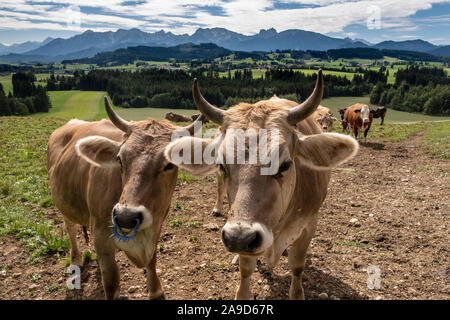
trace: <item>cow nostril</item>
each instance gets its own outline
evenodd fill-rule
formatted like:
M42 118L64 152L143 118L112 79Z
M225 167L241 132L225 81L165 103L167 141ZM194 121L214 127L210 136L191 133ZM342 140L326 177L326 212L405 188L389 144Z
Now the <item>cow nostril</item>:
M226 247L230 250L232 250L232 248L233 248L227 235L225 231L225 230L222 229L221 235L222 239L223 242Z
M260 233L261 232L256 231L252 236L253 239L248 243L248 251L251 252L256 250L261 245L262 241L262 237Z

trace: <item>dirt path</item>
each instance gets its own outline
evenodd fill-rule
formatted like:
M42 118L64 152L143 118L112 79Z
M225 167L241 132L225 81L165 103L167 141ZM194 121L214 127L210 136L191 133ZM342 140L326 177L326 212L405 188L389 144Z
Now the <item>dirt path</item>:
M450 162L433 158L424 152L420 133L407 142L362 145L356 158L333 172L328 195L321 209L321 218L308 255L304 284L306 299L318 299L321 292L340 299L450 299L449 266L449 221L450 187L448 174ZM177 228L165 223L160 242L162 249L158 256L158 270L168 299L232 299L239 280L238 266L232 264L233 255L225 251L220 239L220 230L226 218L210 216L215 200L216 187L211 178L176 187L169 219L177 219L183 224ZM2 238L0 246L0 265L8 267L0 272L0 299L103 299L98 266L96 260L82 268L82 290L66 291L62 257L50 256L33 265L28 264L28 252L11 238ZM282 257L281 263L271 273L262 260L252 278L252 291L257 299L287 299L290 279L288 275L287 257ZM146 299L145 272L132 266L121 251L118 256L121 273L121 295L129 299ZM381 290L370 290L367 286L367 268L371 265L378 266L381 272ZM84 242L80 234L79 241ZM178 204L179 209L173 209Z

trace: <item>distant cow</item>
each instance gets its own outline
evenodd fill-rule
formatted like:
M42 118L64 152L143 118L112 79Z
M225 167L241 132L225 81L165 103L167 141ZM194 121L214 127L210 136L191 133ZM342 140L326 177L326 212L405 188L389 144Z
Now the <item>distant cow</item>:
M338 111L341 117L341 121L343 129L344 132L348 132L348 123L346 119L344 118L345 112L347 109L348 108L344 108L336 110Z
M302 278L306 265L307 250L317 226L319 215L319 209L326 196L332 168L352 158L357 153L358 145L354 139L348 136L335 133L323 133L316 120L311 116L320 103L324 88L322 71L319 70L315 89L308 99L301 104L285 99L275 97L252 104L241 103L226 110L219 109L207 102L201 94L195 79L193 84L194 100L197 108L211 121L220 125L218 135L213 139L205 139L190 137L184 137L170 144L166 149L166 157L182 168L194 174L205 175L220 171L224 180L230 207L227 222L222 229L222 240L228 251L239 254L240 282L235 299L249 299L253 297L251 290L251 276L255 269L259 256L264 256L271 267L276 265L285 249L289 248L289 267L291 271L291 283L289 293L290 299L304 299ZM246 161L237 163L235 156L239 150L244 151L245 159L255 155L250 148L250 140L254 142L257 132L280 138L272 150L279 156L269 163L273 170L263 173L268 164L261 161L259 156L254 158L255 162ZM203 146L201 150L218 158L198 164L193 163L192 158L187 162L174 161L179 151L197 144ZM236 137L234 133L247 131L249 139L242 139L239 147L234 142ZM265 140L258 140L263 144Z
M333 116L333 115L330 109L322 106L319 106L313 114L313 116L320 125L324 133L325 132L331 132L332 130L333 123L338 120Z
M191 120L191 119L183 115L174 113L173 112L169 112L165 114L165 119L166 119L173 122L190 122Z
M47 165L51 192L55 205L63 215L71 246L71 264L81 265L81 256L77 245L76 228L77 224L90 229L102 276L102 280L106 299L119 298L119 269L115 260L115 252L120 248L137 267L147 269L147 286L150 299L165 298L156 270L156 249L162 224L165 220L169 210L171 198L177 181L177 167L166 160L164 156L164 149L170 143L173 131L183 129L168 122L150 119L142 121L124 121L111 108L105 96L105 107L111 121L105 119L97 122L88 122L75 119L55 130L50 136L47 152ZM111 238L112 233L118 230L128 232L134 231L135 241L128 238ZM193 124L185 128L193 135ZM112 224L121 229L107 228Z
M387 110L387 108L385 107L380 107L372 109L371 108L372 115L373 113L373 118L381 118L381 122L380 125L382 125L384 124L384 120Z
M366 138L372 122L373 118L373 113L367 105L363 104L356 104L347 108L344 117L348 122L350 129L353 133L356 139L358 139L362 130L364 133L364 143L366 142Z

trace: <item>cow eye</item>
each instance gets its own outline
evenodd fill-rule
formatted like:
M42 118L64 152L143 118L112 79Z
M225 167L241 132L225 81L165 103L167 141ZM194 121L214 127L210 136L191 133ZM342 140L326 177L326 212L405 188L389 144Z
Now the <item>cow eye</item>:
M164 167L163 171L167 171L173 169L175 166L171 163L169 163Z
M278 172L273 176L276 178L281 178L283 176L282 173L288 170L290 167L292 163L292 161L291 160L287 160L283 162L279 168Z

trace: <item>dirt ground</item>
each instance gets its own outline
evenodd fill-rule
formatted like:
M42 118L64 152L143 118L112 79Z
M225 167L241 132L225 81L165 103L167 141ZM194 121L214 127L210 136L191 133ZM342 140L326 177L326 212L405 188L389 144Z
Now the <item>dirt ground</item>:
M450 187L448 174L450 162L433 158L424 151L421 133L409 140L399 143L372 143L362 144L358 155L350 162L333 171L328 195L321 209L318 228L309 250L304 278L305 299L318 299L326 295L333 299L450 299L449 264L449 221ZM162 248L158 255L158 272L168 299L232 299L239 282L238 265L232 263L234 255L226 251L220 239L220 230L226 221L226 217L215 217L210 214L215 202L216 186L211 177L176 187L169 218L183 221L180 227L170 227L169 222L164 225L160 241ZM32 265L28 263L29 252L13 238L2 238L0 244L0 265L8 266L7 270L0 271L0 299L104 299L99 269L95 260L82 267L82 288L78 290L66 290L63 257L52 255ZM258 262L258 270L252 276L252 289L255 299L288 299L290 280L287 257L283 256L279 265L271 272L263 260ZM123 253L119 251L117 258L121 271L121 296L127 299L146 299L145 273L131 264ZM369 265L378 266L381 272L381 289L370 290L367 285ZM79 240L84 250L88 250L80 231ZM55 208L49 211L49 218L57 214ZM189 225L184 222L201 222Z

